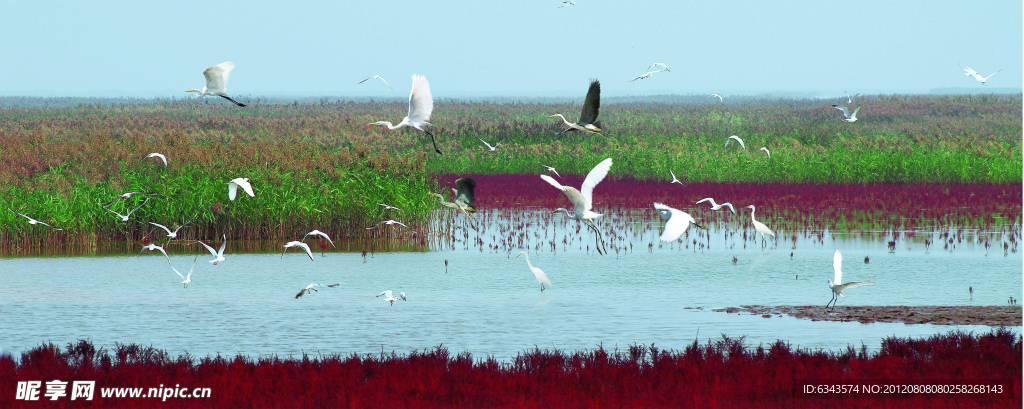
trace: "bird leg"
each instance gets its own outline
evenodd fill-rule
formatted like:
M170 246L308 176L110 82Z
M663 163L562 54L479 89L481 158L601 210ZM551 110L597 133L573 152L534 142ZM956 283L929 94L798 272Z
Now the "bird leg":
M247 105L236 101L229 97L222 95L220 96L223 98L224 98L241 107L246 107Z
M543 292L545 288L543 283L541 283L541 291Z
M442 153L437 147L434 137L432 133L426 130L423 131L432 138L431 139L431 140L435 150L438 154L442 154Z

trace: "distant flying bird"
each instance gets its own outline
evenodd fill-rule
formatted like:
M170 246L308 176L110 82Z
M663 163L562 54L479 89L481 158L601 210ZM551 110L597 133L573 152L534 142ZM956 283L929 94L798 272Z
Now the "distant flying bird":
M222 244L219 249L220 250L215 251L212 247L200 241L197 241L206 248L215 258L214 260L210 260L209 262L216 266L220 262L225 260L224 256L224 252L226 247L226 235L222 235Z
M836 109L842 111L845 118L841 120L845 122L856 122L857 120L856 116L859 111L860 107L857 107L851 115L847 107L835 104L830 105Z
M969 77L979 75L979 73L969 67L966 67L961 64L960 63L961 68L965 71L964 75Z
M314 260L311 250L307 244L300 241L290 241L284 245L281 258L283 259L283 257L287 249L291 247L298 247L304 249L311 261L315 261Z
M712 97L714 97L719 99L720 101L720 103L722 103L724 102L722 97L721 95L716 93L717 94L713 94L709 96Z
M237 194L237 190L240 186L250 197L255 197L249 178L236 178L227 183L229 188L228 192L230 201L234 201Z
M303 236L303 240L310 235L323 237L324 239L328 240L331 245L336 248L336 247L330 237L325 233L318 230L313 230Z
M168 264L170 265L169 257L168 256L165 250L165 249L160 246L152 243L148 245L143 247L139 254L140 257L143 252L144 252L148 250L151 251L155 251L157 250L164 254L166 259L167 259Z
M657 70L655 71L649 71L630 80L627 82L634 82L634 81L648 78L652 77L655 73L663 71L663 70Z
M677 178L673 171L670 170L670 175L671 173L672 181L669 183L677 183L681 185L683 185L681 181L678 179Z
M474 192L476 185L475 179L470 178L461 178L455 181L456 189L455 197L452 202L447 202L441 194L429 192L426 194L437 196L441 205L458 210L472 221L473 219L470 213L474 213L478 210L474 204L475 198Z
M37 220L27 215L16 212L11 209L9 209L10 211L23 217L27 219L29 224L32 225L40 224L49 227L54 230L59 230L57 231L64 230L60 228L56 228L46 223Z
M400 222L393 220L385 220L387 221L382 221L378 223L373 226L366 228L368 230L374 229L380 226L381 225L391 225L395 224L400 225L408 229L409 227L406 225Z
M562 191L568 197L574 208L572 214L566 208L559 208L551 213L555 214L562 212L569 218L580 221L594 230L600 243L596 243L597 251L602 254L603 237L593 220L603 215L592 211L593 205L593 190L606 176L612 164L612 158L607 158L592 169L588 174L579 190L569 186L564 186L546 174L539 176L545 181Z
M191 276L195 269L197 262L197 256L194 260L193 266L186 276L183 276L175 267L171 266L172 270L184 280L181 282L184 286L184 288L187 288L188 284L191 283Z
M758 221L754 217L755 209L754 205L745 206L751 209L751 219L756 231L760 233L762 241L763 246L765 245L764 238L765 234L772 236L774 240L776 237L773 231L764 224Z
M438 149L432 133L422 128L425 125L432 125L429 121L433 108L433 102L428 82L424 76L413 75L412 80L413 84L409 99L409 106L408 115L397 125L392 125L392 123L387 121L380 121L369 124L386 126L391 130L407 126L411 127L424 132L431 137L432 143L436 152L441 155L441 151Z
M761 147L759 150L766 152L769 160L770 158L770 152L767 147Z
M317 283L311 283L299 292L295 297L297 299L304 295L304 294L319 291L314 288L316 287L321 287L325 285ZM325 286L331 288L337 287L341 284L337 284L327 285Z
M188 90L185 92L197 92L196 97L213 96L219 96L232 102L241 107L244 107L248 105L233 100L226 91L226 86L230 71L236 67L232 61L228 61L208 68L202 72L206 79L206 85L201 90L197 89Z
M842 291L848 288L852 288L867 285L876 285L871 282L850 282L845 284L841 284L842 274L841 268L842 266L842 256L838 249L835 251L833 264L834 270L834 280L829 280L829 288L833 291L832 299L826 306L826 310L831 303L834 309L835 304L832 301L838 302L838 297L844 297Z
M545 168L550 172L556 174L560 179L561 177L558 173L553 167L545 165L541 165Z
M385 208L383 209L385 210L389 210L393 209L395 210L402 211L402 209L389 205L383 203L379 203L377 204Z
M498 146L500 146L500 143L496 144L497 145L492 146L481 138L478 137L478 139L482 142L488 147L490 153L491 152L495 152L495 151Z
M153 197L157 195L157 193L135 192L130 192L120 195L114 199L110 202L100 206L106 209L118 201L122 199L127 199L134 195L139 194L149 197Z
M705 202L709 202L711 206L711 210L716 211L723 207L727 207L731 210L733 214L737 214L732 204L727 202L721 204L717 204L714 199L709 197L710 198L705 198L695 203L695 204L699 204Z
M537 280L541 286L541 291L543 292L545 288L543 284L547 284L549 287L553 286L548 278L544 272L540 269L533 266L530 261L528 255L525 251L521 251L515 258L517 258L521 255L525 256L528 266L535 276Z
M960 66L965 69L965 76L972 76L978 81L985 85L988 78L1003 70L1001 69L991 74L987 77L983 77L980 73L974 70L969 67Z
M168 164L166 157L162 154L153 152L155 153L151 153L145 158L151 158L156 157L160 158L165 166L165 168Z
M662 71L670 72L670 70L668 66L662 63L654 63L646 70L650 71L653 68L658 67L662 67Z
M398 300L407 301L406 294L403 292L401 292L395 297L392 296L392 290L386 290L375 296L378 297L385 296L384 301L389 301L392 306L394 301Z
M848 104L853 104L853 99L858 96L861 95L860 93L856 94L851 97L845 90L844 93L845 94L846 94L848 98Z
M560 8L564 7L567 5L573 6L576 4L575 1L569 0L571 1L563 1L561 6L557 7Z
M555 134L556 137L564 133L579 130L587 133L596 134L601 132L597 119L599 113L600 99L600 84L598 80L592 79L590 83L589 89L584 101L582 111L578 121L575 123L568 122L563 115L559 113L549 116L549 118L560 117L568 128L560 132Z
M180 229L186 225L183 225L180 226L172 232L169 228L163 225L157 223L151 222L149 223L151 224L161 228L167 232L167 237L171 239L177 238L177 234Z
M385 83L388 87L392 89L394 88L390 86L385 79L378 75L373 75L375 76L369 77L359 82L358 84L361 84L369 80L374 79L379 79Z
M741 138L736 135L731 135L727 140L723 148L727 147L730 141L731 140L735 140L740 144L742 149L745 150L745 145Z
M123 215L116 211L106 208L105 209L112 213L116 214L120 218L122 222L127 222L132 214L139 209L145 205L150 199L148 196L141 204L127 213L127 215Z
M696 227L701 228L705 228L695 222L691 215L681 210L675 209L658 202L654 202L653 205L659 212L663 218L667 215L669 218L665 225L664 231L659 239L664 242L670 242L679 238L689 227L691 223Z

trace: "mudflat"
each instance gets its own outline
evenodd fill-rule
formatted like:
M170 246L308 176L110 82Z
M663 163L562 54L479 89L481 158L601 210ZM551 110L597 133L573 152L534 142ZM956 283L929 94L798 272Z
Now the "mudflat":
M1022 306L841 306L827 310L822 306L772 306L748 305L746 306L714 309L715 312L738 313L748 313L768 318L785 315L817 321L819 320L844 322L853 321L864 323L883 322L902 322L906 324L969 325L1006 326L1022 326Z

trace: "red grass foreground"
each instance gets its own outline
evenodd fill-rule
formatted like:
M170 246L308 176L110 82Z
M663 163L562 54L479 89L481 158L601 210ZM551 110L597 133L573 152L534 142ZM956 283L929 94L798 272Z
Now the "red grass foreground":
M935 408L940 407L1021 407L1022 359L1021 337L1003 328L981 335L953 332L924 339L887 338L877 354L851 348L839 353L795 349L780 341L766 348L745 349L742 338L724 338L704 345L693 344L680 352L635 345L624 352L610 352L603 349L572 353L538 350L523 352L508 364L491 359L474 360L468 352L453 356L441 346L407 355L328 357L293 359L205 358L197 361L188 355L172 359L164 351L132 345L117 345L113 352L95 349L88 340L68 345L65 351L49 343L23 354L19 363L9 356L0 357L0 407L213 407L228 408L393 407L542 407L549 408L604 407L794 408L809 407ZM880 394L850 393L848 397L808 398L801 384L828 385L929 385L938 380L953 380L947 384L1001 385L1002 393L878 398ZM190 393L194 388L210 388L210 398L101 398L101 388L154 388L160 385L178 386ZM95 380L95 397L92 402L70 401L70 394L51 402L45 395L48 380L68 381ZM18 381L43 381L38 401L15 401Z

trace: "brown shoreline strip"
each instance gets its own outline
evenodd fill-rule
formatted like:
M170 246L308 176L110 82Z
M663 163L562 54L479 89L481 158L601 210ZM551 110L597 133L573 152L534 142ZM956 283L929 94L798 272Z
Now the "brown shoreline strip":
M774 306L746 305L739 307L732 307L712 310L716 312L739 313L749 313L767 318L784 315L816 321L858 322L863 323L886 322L901 322L907 324L1014 326L1022 326L1022 306L1016 306L843 306L836 307L827 312L823 306Z

